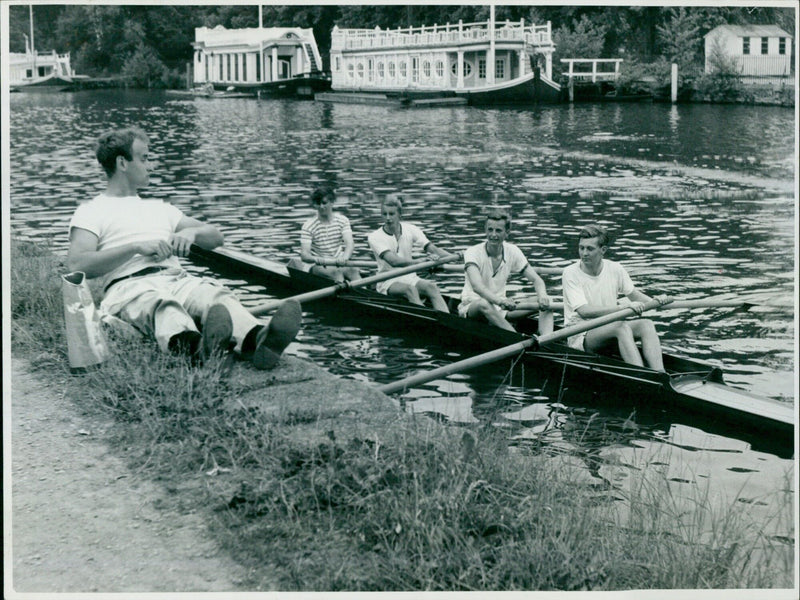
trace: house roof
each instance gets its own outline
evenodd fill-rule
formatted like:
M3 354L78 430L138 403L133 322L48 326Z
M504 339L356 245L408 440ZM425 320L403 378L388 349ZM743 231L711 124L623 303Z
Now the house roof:
M294 38L308 42L313 41L313 30L309 28L285 27L260 28L227 29L219 25L212 29L204 27L195 28L195 46L202 44L207 47L234 45L257 45L261 42L265 43Z
M792 38L791 35L776 25L737 25L725 24L716 27L706 34L707 37L717 32L726 31L738 37L787 37Z

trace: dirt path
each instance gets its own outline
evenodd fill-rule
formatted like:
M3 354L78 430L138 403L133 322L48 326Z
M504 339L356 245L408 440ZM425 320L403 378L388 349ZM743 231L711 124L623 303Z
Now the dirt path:
M5 553L12 547L13 580L5 573L6 598L17 592L152 592L235 591L245 576L240 566L218 555L199 514L177 512L158 508L164 494L155 484L130 472L121 459L111 454L102 439L109 422L84 418L63 396L58 382L44 382L42 375L30 373L26 361L13 358L11 367L12 397L11 434L12 516L12 540L5 539Z

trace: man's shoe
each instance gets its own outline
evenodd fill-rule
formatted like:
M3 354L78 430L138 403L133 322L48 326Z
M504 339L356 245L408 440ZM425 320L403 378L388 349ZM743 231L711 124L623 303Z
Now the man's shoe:
M201 346L202 338L199 332L191 330L186 330L170 337L168 344L168 348L171 353L179 355L183 355L189 357L193 357L197 355Z
M229 311L223 304L215 304L209 308L205 322L202 328L202 335L201 356L203 361L207 360L212 356L217 355L221 355L229 350L231 345L231 339L233 332L233 326Z
M252 357L252 363L258 369L265 370L274 368L277 364L283 351L295 338L300 328L302 320L302 311L300 303L294 300L287 300L279 306L272 317L268 326L261 329L258 334L256 342L256 347Z

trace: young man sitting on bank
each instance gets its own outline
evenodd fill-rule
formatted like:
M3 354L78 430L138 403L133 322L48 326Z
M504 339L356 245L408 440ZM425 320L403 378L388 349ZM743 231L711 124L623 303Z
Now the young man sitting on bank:
M163 351L188 354L196 364L232 349L251 361L258 369L270 369L276 365L282 352L295 337L300 327L302 317L299 302L287 301L278 308L268 325L264 325L242 306L231 290L209 279L190 275L181 266L177 256L187 256L193 243L208 250L223 245L223 236L217 228L186 215L180 209L160 200L147 200L139 197L138 190L149 184L148 136L141 130L133 127L106 132L98 138L96 157L108 177L107 190L77 208L70 222L68 264L71 270L84 272L88 278L100 278L103 291L101 310L131 324L141 332L154 338Z

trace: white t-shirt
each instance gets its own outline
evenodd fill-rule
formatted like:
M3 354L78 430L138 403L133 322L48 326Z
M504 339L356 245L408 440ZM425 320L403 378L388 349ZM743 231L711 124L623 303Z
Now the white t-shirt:
M585 320L577 313L577 309L587 304L607 306L617 306L619 295L626 296L633 292L635 288L633 283L623 266L614 261L603 259L600 273L596 276L589 275L582 270L578 261L565 268L562 275L562 292L564 300L564 321L566 326L573 325Z
M399 238L394 235L386 233L383 227L371 232L368 236L368 242L377 262L378 269L377 273L385 272L396 268L382 258L383 254L388 251L393 251L400 257L407 260L412 260L415 247L422 250L430 243L421 229L412 223L399 222L401 234ZM406 275L380 282L375 286L380 293L385 293L393 283L400 281L413 285L420 279L414 272Z
M87 230L98 237L98 250L112 249L126 244L154 240L168 241L171 234L175 232L178 224L184 215L181 210L161 200L143 200L139 196L113 197L101 194L93 199L80 205L76 210L70 222L70 230L75 227ZM130 259L101 278L101 284L104 288L110 281L152 266L181 267L177 256L171 256L164 260L156 261L152 257L136 254Z
M482 242L467 249L464 253L465 270L471 263L478 268L483 285L496 295L506 299L506 284L510 275L523 272L529 264L527 259L521 250L514 244L507 242L503 242L502 257L501 263L496 270L493 269L492 260L489 256L486 249L486 242ZM476 300L482 298L474 290L465 272L465 281L461 296L461 307L465 307Z

